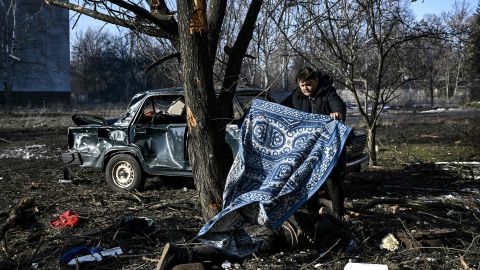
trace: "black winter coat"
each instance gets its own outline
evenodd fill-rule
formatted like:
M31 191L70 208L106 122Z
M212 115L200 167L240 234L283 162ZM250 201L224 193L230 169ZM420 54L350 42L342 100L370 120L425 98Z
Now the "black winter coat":
M299 88L296 88L291 95L281 102L282 105L310 113L314 113L328 115L333 112L337 112L341 113L343 117L343 121L345 120L346 112L346 106L344 102L337 93L335 88L333 86L333 79L328 75L320 76L317 92L312 96L307 96L303 94Z

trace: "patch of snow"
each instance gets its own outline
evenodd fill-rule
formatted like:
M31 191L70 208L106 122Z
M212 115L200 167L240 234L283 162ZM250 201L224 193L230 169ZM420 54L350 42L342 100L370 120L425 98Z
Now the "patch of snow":
M464 189L459 190L463 192L468 192L478 194L480 193L480 190L476 189L466 188L462 188Z
M0 152L0 158L19 158L27 160L40 159L50 159L55 157L48 154L46 146L47 145L28 145L24 147L13 148L4 150Z
M422 111L418 113L432 113L447 112L462 111L462 109L460 108L437 108L437 109Z
M443 198L451 200L453 200L458 199L456 197L450 194L448 195L443 196Z

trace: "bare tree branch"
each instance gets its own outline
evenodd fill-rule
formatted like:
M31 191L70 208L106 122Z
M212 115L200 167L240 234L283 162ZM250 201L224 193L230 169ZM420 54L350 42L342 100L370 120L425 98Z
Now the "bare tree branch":
M158 65L159 65L164 62L170 59L175 58L180 58L180 53L177 52L163 57L155 61L150 64L145 68L144 72L148 72Z
M226 104L220 108L219 108L221 116L225 116L227 117L233 114L231 103L233 98L233 95L237 85L241 68L242 61L245 55L253 33L257 19L263 0L253 0L249 7L243 24L240 30L232 49L225 72L224 78L222 86L222 90L218 99L219 104Z
M227 0L213 0L209 2L208 12L209 16L208 23L208 27L209 31L208 35L209 45L209 51L210 63L214 63L215 58L222 26L226 11L227 4Z

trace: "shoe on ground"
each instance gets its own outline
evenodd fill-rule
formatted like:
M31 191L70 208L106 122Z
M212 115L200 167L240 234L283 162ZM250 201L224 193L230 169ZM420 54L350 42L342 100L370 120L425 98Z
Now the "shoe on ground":
M191 262L191 256L188 250L184 248L180 248L168 242L163 249L161 256L157 265L156 270L170 270L174 266L178 264L183 264ZM185 269L190 269L189 267ZM195 267L191 269L196 269Z
M196 262L198 263L181 264L177 265L172 268L172 270L205 270L204 265L202 263Z

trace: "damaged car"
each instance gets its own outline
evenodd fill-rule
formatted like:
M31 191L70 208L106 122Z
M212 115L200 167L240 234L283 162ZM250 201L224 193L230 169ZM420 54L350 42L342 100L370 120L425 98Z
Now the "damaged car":
M106 120L101 117L90 115L75 115L71 118L77 126L68 128L68 150L62 154L62 161L68 166L77 164L81 167L96 168L103 170L107 184L115 191L142 189L148 176L168 176L191 177L192 173L191 165L188 158L187 143L187 127L185 113L186 109L184 94L182 88L171 88L146 91L135 95L130 102L124 115L117 119ZM239 129L237 123L247 111L253 98L261 98L269 101L273 101L268 92L257 89L238 89L233 101L234 119L226 128L225 138L235 154L238 150ZM365 170L368 166L368 155L363 152L366 144L366 135L362 133L355 133L354 139L347 147L347 172Z

